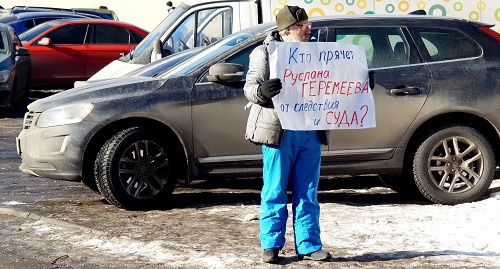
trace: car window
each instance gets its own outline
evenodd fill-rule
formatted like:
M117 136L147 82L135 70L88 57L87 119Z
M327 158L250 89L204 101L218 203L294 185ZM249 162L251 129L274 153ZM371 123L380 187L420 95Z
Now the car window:
M131 43L134 44L139 44L145 37L142 36L136 32L132 30L129 30L131 34Z
M34 20L32 19L29 19L25 20L23 24L25 30L26 29L30 29L34 27L36 25Z
M45 37L50 38L53 45L64 44L84 44L86 40L85 41L88 24L74 24L66 26L57 29L49 33Z
M30 41L37 36L48 29L52 27L52 25L48 24L45 23L34 27L34 28L28 30L19 35L20 40L26 42Z
M128 44L133 43L130 35L127 29L121 26L106 24L94 24L93 38L91 43L98 44Z
M328 28L324 27L326 28L313 28L311 29L310 38L309 42L327 42L328 30Z
M243 66L244 70L244 76L245 78L249 67L249 56L252 51L259 45L261 45L261 42L254 44L246 48L234 55L233 55L225 60L226 63L230 63L239 64Z
M228 35L232 33L232 9L228 7L227 8L217 9L210 9L204 10L199 12L197 24L199 28L197 32L196 46L205 46L215 42Z
M172 54L183 50L188 49L193 47L193 43L190 43L190 37L194 30L195 24L195 14L192 14L186 18L177 28L170 36L167 40L163 45L163 50L172 52Z
M53 18L38 18L34 19L34 25L26 28L31 28L35 26L43 23L49 21L57 19L61 19L62 18L57 18L51 17Z
M0 52L1 54L5 54L7 53L8 43L8 39L5 32L4 31L0 31Z
M380 27L368 27L366 28L340 28L335 30L335 38L336 42L347 43L362 46L365 50L368 68L375 68L388 67L409 64L409 47L405 41L404 36L400 28Z
M232 11L230 7L219 7L217 8L213 8L201 10L188 16L170 36L163 45L163 50L175 53L195 47L209 45L232 33Z
M224 62L227 63L239 64L243 66L244 70L244 73L243 78L245 78L248 70L249 64L249 56L254 49L258 46L262 44L262 40L246 48L227 58ZM200 78L200 82L208 82L207 76L208 74L208 69Z
M179 22L182 15L191 7L184 3L182 1L169 15L165 17L165 19L150 32L137 46L130 54L131 59L140 57L146 50L149 54L149 49L153 47L153 43L160 38L164 39L165 30L171 25L175 25L178 20ZM166 39L163 44L163 51L167 51L168 44Z
M481 55L481 50L478 44L466 35L463 33L458 31L445 29L427 29L417 29L416 31L419 37L422 41L428 53L429 57L428 61L431 62L439 61L460 59L464 58L477 57Z
M41 18L29 19L25 21L24 22L24 29L27 30L32 28L45 22L57 19L61 19L60 18L50 17L44 17L46 18Z
M243 66L244 70L244 77L245 79L249 66L249 56L251 53L257 46L262 45L262 40L257 42L229 57L223 62L230 63L239 64ZM311 29L310 42L326 42L327 38L327 32L328 34L327 28L315 29ZM200 82L207 82L206 74L201 76Z

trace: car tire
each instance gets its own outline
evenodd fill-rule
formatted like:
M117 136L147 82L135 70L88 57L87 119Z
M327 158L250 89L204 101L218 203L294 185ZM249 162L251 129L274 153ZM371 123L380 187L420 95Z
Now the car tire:
M96 169L94 165L94 173L89 176L83 176L81 180L84 185L85 186L94 192L98 194L101 194L99 189L98 188L95 175L96 176L99 175L95 173ZM97 164L97 159L96 162Z
M435 203L452 205L461 203L472 202L482 197L485 193L491 184L495 173L495 156L490 144L485 137L476 130L472 128L464 126L447 126L432 133L421 143L414 156L413 165L414 180L417 187L424 197Z
M102 151L99 151L94 160L93 165L93 169L92 173L84 173L81 180L84 185L85 186L94 192L98 194L101 194L101 192L98 185L98 177L100 177L100 152Z
M25 81L21 83L22 87L21 90L23 94L22 95L21 102L20 100L21 105L26 106L28 105L30 89L30 83L31 69L29 72L30 75L26 79Z
M421 194L417 188L413 179L413 174L405 173L401 175L390 175L380 174L379 177L380 181L388 188L394 191L399 195L401 199L409 201L410 200L421 200L425 198Z
M103 151L107 146L107 142L98 152L94 161L93 172L93 179L95 187L97 193L102 194L104 186L103 188L101 177L101 162L102 164L101 156Z
M172 193L177 183L177 179L173 170L173 152L169 152L169 146L163 141L152 130L138 127L132 127L124 130L118 133L108 140L101 149L95 169L98 189L106 200L110 203L118 207L129 209L141 209L146 208L152 205L164 196Z

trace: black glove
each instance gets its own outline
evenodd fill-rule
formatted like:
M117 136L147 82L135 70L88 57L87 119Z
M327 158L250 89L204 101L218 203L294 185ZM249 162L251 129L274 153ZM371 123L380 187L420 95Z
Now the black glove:
M263 97L267 98L271 98L279 94L282 88L282 84L279 78L272 78L274 79L267 80L262 83L259 87L258 89L258 93Z

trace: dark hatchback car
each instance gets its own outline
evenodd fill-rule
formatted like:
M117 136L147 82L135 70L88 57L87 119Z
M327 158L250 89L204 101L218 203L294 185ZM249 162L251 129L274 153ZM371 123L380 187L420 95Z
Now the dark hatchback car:
M14 106L27 98L29 90L28 86L30 77L31 67L31 61L29 49L22 47L21 42L13 28L5 24L0 24L0 114L7 114Z
M109 10L106 6L102 6L98 8L70 8L72 9L62 8L43 7L35 6L14 6L13 8L0 10L0 13L9 13L14 14L26 12L52 12L56 11L68 12L82 15L93 18L119 20L117 15L113 10Z
M71 180L81 180L88 186L98 191L111 203L120 207L131 208L144 206L173 191L179 179L187 184L193 179L249 177L261 175L262 161L261 148L243 139L248 113L243 109L248 102L243 94L244 76L234 76L234 64L241 65L241 70L247 71L249 54L275 26L271 23L257 26L234 34L192 55L176 65L158 73L140 72L147 76L132 76L91 83L36 101L29 105L22 132L18 135L18 150L22 158L21 171L35 176ZM423 196L435 203L454 204L478 200L491 185L500 156L500 36L485 24L452 18L414 15L400 16L373 16L321 17L309 19L313 22L311 42L346 42L365 47L370 76L370 82L376 105L376 128L353 130L335 130L331 132L332 146L322 148L322 175L345 175L378 174L389 185L403 193L418 189Z
M9 25L14 28L17 34L21 34L34 27L45 22L52 20L60 19L77 18L89 18L89 16L72 13L66 12L61 12L55 11L51 12L47 11L43 11L39 12L27 12L17 13L6 15L0 16L0 23L4 23Z

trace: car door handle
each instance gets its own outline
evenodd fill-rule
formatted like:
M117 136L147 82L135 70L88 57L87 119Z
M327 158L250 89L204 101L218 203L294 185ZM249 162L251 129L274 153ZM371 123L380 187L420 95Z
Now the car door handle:
M390 90L390 93L393 95L401 96L408 95L417 95L422 93L422 89L421 91L418 87L406 86L397 86L397 87Z

